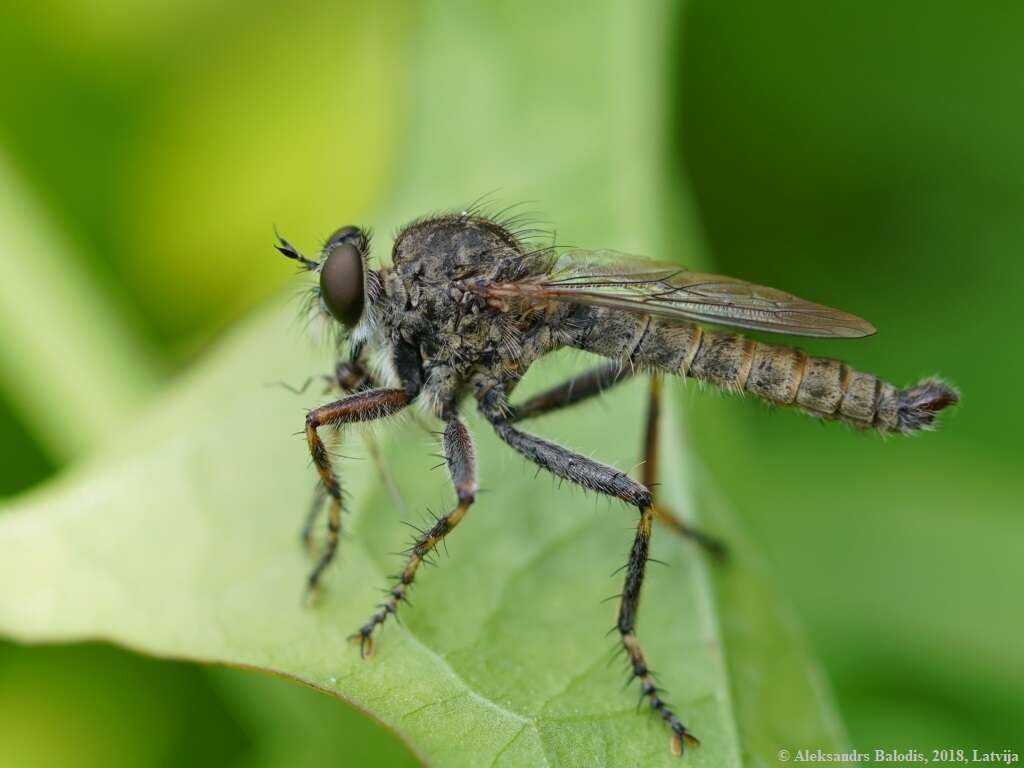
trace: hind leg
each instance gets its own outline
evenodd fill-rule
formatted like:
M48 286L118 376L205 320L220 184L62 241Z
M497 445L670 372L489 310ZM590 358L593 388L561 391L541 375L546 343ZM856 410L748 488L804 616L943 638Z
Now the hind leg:
M510 406L509 422L516 422L550 413L571 406L599 395L605 390L632 376L631 370L614 361L594 368L540 393L519 404ZM655 489L657 485L658 445L658 434L661 406L662 383L657 376L651 376L643 449L642 483L649 488ZM725 557L726 549L723 543L714 537L690 526L662 504L655 502L654 514L661 521L675 531L699 544L717 558Z
M617 362L611 362L594 368L571 378L540 393L517 405L513 405L508 420L514 422L536 417L562 409L599 395L605 390L630 377L632 372Z
M642 474L642 482L656 494L659 451L659 425L661 409L662 383L658 376L650 376L648 406L643 447L644 459ZM724 544L716 538L690 526L655 498L653 507L655 516L661 521L680 534L691 539L703 547L711 554L721 559L727 553Z
M586 488L625 501L638 509L640 516L633 546L630 553L616 626L622 646L628 657L632 674L640 683L642 696L667 725L672 733L672 750L678 754L685 744L696 745L697 741L660 696L635 631L641 589L648 557L653 515L650 490L618 470L570 451L563 447L518 430L507 422L503 409L492 404L482 404L481 408L501 439L527 459L557 476Z

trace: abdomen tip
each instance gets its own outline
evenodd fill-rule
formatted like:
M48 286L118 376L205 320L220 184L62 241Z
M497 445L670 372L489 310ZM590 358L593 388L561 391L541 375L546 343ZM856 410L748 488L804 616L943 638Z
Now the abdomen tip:
M899 428L904 431L915 431L929 427L933 422L937 413L946 408L955 405L959 402L959 394L954 388L937 379L927 379L912 387L902 391L899 395L898 406L898 414Z

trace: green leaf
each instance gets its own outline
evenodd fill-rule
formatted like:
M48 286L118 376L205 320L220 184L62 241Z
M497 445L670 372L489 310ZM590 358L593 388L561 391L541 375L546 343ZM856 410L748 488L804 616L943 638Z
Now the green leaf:
M238 329L143 418L128 425L105 453L0 515L0 631L26 642L102 638L154 655L267 670L347 700L388 724L424 759L436 765L672 765L667 732L651 715L635 712L636 690L622 690L626 667L612 658L614 605L600 600L621 590L620 566L632 539L635 511L552 483L505 448L473 417L484 492L439 559L439 568L423 571L400 624L388 622L367 662L345 639L372 611L410 533L399 521L419 522L452 503L444 473L431 471L436 426L423 416L398 421L375 433L397 489L391 489L354 430L338 449L350 500L341 554L319 609L305 609L299 598L308 564L296 538L314 480L300 436L304 409L320 400L314 391L300 398L263 384L277 379L298 382L332 362L297 340L292 305L271 307ZM558 214L560 241L664 254L658 201L681 193L662 178L661 126L669 34L678 24L657 4L596 3L582 15L568 1L475 7L436 2L425 15L412 49L407 170L395 197L373 222L382 228L503 185L502 200L544 193L546 209ZM781 748L839 749L844 742L819 675L790 616L683 438L677 406L668 409L662 495L671 506L730 541L734 555L725 565L713 565L689 544L657 528L652 553L669 567L651 567L639 621L639 637L682 719L705 743L686 758L694 765L769 765ZM624 468L637 465L644 389L633 381L596 403L547 419L534 428L566 444ZM540 368L529 388L541 387L579 363L564 357Z
M0 207L8 224L3 246L4 276L0 283L0 384L20 408L28 424L55 457L63 459L82 454L89 447L111 436L118 419L140 408L155 384L154 363L144 355L141 342L127 329L127 323L70 254L70 248L40 212L5 157L0 152Z

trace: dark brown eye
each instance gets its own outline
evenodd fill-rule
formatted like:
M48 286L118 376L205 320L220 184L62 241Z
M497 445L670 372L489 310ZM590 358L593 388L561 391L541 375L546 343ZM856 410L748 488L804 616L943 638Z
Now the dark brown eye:
M325 248L325 255L320 274L321 298L332 316L348 327L353 327L358 324L364 305L363 282L363 264L361 252L354 243L361 234L354 228L346 228L333 235ZM338 237L348 229L355 230L346 237Z
M358 227L349 225L336 230L328 239L325 245L325 250L342 243L349 242L357 245L365 242L366 237L362 230Z

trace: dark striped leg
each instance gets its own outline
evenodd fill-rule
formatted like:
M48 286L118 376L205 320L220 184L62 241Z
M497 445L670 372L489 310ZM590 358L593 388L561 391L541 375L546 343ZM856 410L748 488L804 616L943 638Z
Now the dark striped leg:
M694 745L698 743L661 698L648 668L634 630L644 572L647 559L653 514L650 490L619 471L574 453L565 448L517 430L501 416L501 410L484 404L482 409L501 438L523 456L559 477L578 484L586 488L618 498L638 508L640 517L636 538L630 554L617 624L622 644L629 658L633 676L640 681L642 695L672 731L672 750L678 753L682 750L684 742Z
M318 472L322 486L329 499L327 541L320 558L308 578L308 601L315 601L321 575L334 558L341 526L342 496L340 483L333 468L330 457L318 433L319 428L325 426L340 426L347 423L373 420L391 415L399 411L409 403L409 396L404 389L378 389L359 393L309 411L307 415L305 429L310 454Z
M650 383L648 408L644 440L644 460L642 472L642 483L656 493L659 452L659 425L661 408L662 382L659 376L650 376ZM724 544L716 538L690 526L679 517L655 499L654 504L654 513L657 518L677 532L691 539L703 547L711 554L718 558L723 558L727 552Z
M681 755L684 744L695 747L700 741L689 732L660 697L660 690L655 683L635 634L635 626L641 589L648 557L653 515L651 507L642 507L640 511L640 518L627 565L625 582L621 597L617 625L623 645L630 662L633 676L639 680L642 697L646 697L651 708L658 713L673 733L670 748L674 754Z
M314 497L306 516L301 531L301 540L304 547L310 556L315 556L316 552L315 541L313 533L317 519L327 497L327 493L322 482L318 481L314 493Z
M358 358L338 362L333 373L309 378L300 389L296 389L285 384L283 386L301 395L315 378L323 379L327 385L323 394L329 394L333 389L344 395L364 391L378 386L372 374ZM311 505L302 526L300 537L303 546L311 556L316 556L316 548L313 534L314 528L327 496L323 483L318 482Z
M605 390L631 376L633 372L616 361L596 367L532 397L520 404L512 406L508 421L514 422L538 416L570 406L600 394Z
M595 396L632 375L632 371L618 363L613 362L595 368L551 388L517 405L511 406L507 421L516 422L542 415L570 406ZM643 485L653 489L657 486L658 442L658 432L662 384L658 377L652 376L650 380L650 390L644 442ZM692 539L717 558L725 557L726 549L723 543L712 536L690 526L663 505L655 503L654 512L656 517L678 533Z
M400 603L405 600L421 563L462 520L473 503L477 489L474 448L470 434L458 417L453 415L448 418L443 437L443 446L446 462L457 497L457 505L454 509L417 537L409 551L408 559L396 583L388 592L388 600L379 606L379 610L351 638L359 642L361 656L371 655L373 650L373 632L392 614L396 614Z
M370 370L359 360L340 361L336 364L334 374L325 378L333 379L333 383L343 392L359 392L378 387L378 383Z

